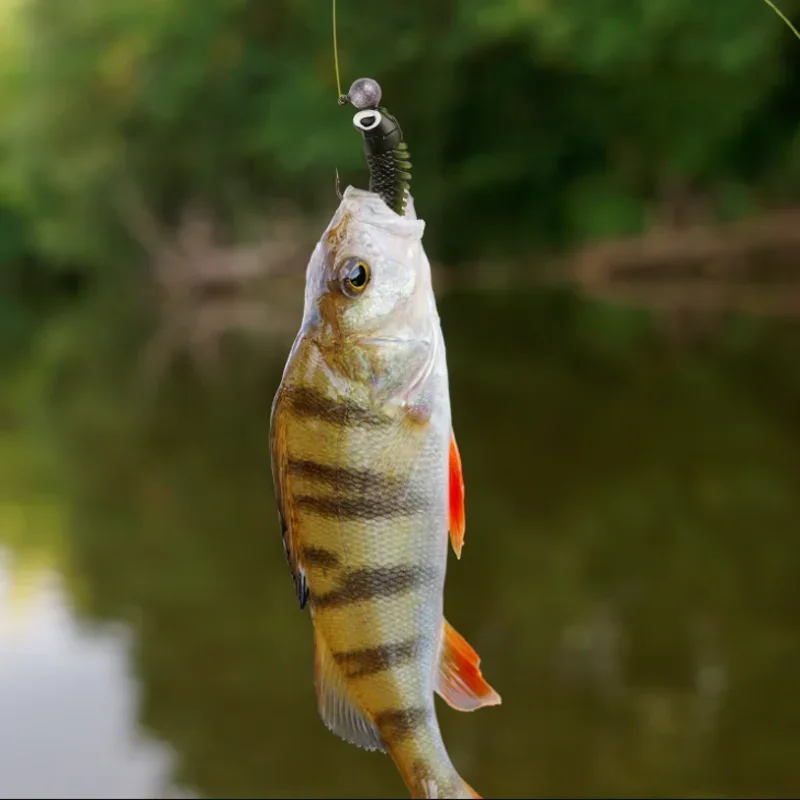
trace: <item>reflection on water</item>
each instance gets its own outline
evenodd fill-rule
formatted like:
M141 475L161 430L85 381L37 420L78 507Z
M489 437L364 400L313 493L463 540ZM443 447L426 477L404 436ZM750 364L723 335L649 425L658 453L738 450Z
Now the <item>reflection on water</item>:
M92 633L82 629L71 616L58 576L52 573L14 574L9 553L0 550L0 797L150 798L165 797L171 765L166 749L137 735L137 688L128 663L129 639L122 632Z
M468 530L463 560L449 564L445 603L448 618L481 653L485 675L503 696L503 706L463 715L439 705L444 736L459 771L485 796L786 796L798 789L800 743L800 594L797 587L800 451L795 403L784 374L761 355L679 354L623 330L640 322L556 299L460 298L443 303L456 428L466 473ZM0 794L154 796L170 784L210 797L405 797L405 790L387 758L342 743L324 728L315 711L310 621L296 606L277 528L269 464L268 413L283 363L253 372L232 366L224 382L212 387L177 374L147 406L136 401L124 378L131 357L112 351L101 356L89 352L58 376L30 434L53 444L64 529L49 543L46 530L5 543L17 555L33 537L39 552L51 552L67 595L48 577L22 620L3 621L0 649ZM111 622L126 633L88 633L65 612L67 602L83 625ZM138 739L137 728L174 750L174 760Z

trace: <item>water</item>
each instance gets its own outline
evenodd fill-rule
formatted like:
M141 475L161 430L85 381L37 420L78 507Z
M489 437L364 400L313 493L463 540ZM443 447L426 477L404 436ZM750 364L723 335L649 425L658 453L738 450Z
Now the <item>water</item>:
M446 616L480 653L485 676L503 696L503 706L463 715L439 704L444 739L459 770L484 796L792 796L800 787L800 593L797 589L800 439L793 380L780 361L780 348L745 347L740 330L724 346L688 353L657 344L639 318L553 299L457 298L441 303L451 369L455 428L462 454L467 488L467 533L463 559L448 566ZM33 381L35 400L7 413L0 453L0 797L403 797L407 794L388 758L345 745L326 730L315 713L310 618L297 609L277 530L269 466L268 413L286 351L265 371L231 368L222 382L209 386L182 369L153 397L141 402L124 381L133 361L101 346Z
M14 570L9 552L0 551L0 756L0 784L4 797L138 798L163 796L170 779L170 755L167 749L138 735L136 723L138 688L129 666L129 637L126 633L84 631L69 612L67 599L57 575L47 571L25 574Z

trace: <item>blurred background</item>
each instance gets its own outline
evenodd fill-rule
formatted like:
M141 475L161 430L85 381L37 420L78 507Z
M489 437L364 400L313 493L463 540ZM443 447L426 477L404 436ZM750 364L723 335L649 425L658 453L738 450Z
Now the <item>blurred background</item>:
M339 0L342 83L367 75L381 81L385 103L402 124L414 160L413 192L426 234L449 357L453 412L466 478L468 533L464 560L449 562L446 615L482 655L485 675L503 696L503 706L465 715L438 705L445 739L458 770L485 796L792 797L800 788L800 357L800 165L799 42L762 0L406 0L394 3ZM1 0L0 23L0 794L4 797L406 797L389 759L358 750L329 734L316 715L310 619L298 611L277 528L268 446L269 410L300 316L306 259L338 204L334 181L367 187L360 137L336 100L329 3L321 0ZM783 11L800 19L799 0L782 0Z

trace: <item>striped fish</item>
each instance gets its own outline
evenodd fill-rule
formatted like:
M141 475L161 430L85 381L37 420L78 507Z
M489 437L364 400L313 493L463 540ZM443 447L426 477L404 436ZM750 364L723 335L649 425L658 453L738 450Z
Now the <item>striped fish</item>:
M480 673L478 653L443 619L443 601L448 535L459 558L464 538L464 490L459 453L452 431L445 349L422 238L425 222L416 218L412 199L403 218L390 210L376 194L348 187L337 211L311 257L307 270L303 323L291 351L272 407L271 436L273 474L285 551L301 608L310 607L315 641L315 681L319 711L326 726L349 743L390 753L413 798L481 797L457 774L443 743L434 706L434 692L456 709L469 711L501 701Z

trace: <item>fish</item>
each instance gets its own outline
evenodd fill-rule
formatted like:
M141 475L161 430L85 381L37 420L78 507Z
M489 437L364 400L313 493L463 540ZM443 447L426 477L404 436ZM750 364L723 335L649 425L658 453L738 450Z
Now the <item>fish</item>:
M456 798L481 797L460 776L450 759L439 728L433 694L464 712L501 703L501 698L481 674L479 655L443 616L443 598L449 539L457 558L461 557L465 531L465 492L460 453L453 433L445 346L432 285L430 265L422 241L426 222L418 219L410 193L404 216L397 215L376 193L349 186L307 264L302 324L290 351L272 407L270 429L273 480L284 547L299 605L310 610L314 640L314 680L319 714L328 729L352 745L389 754L413 798Z

